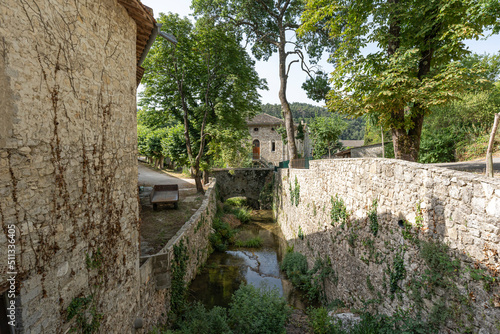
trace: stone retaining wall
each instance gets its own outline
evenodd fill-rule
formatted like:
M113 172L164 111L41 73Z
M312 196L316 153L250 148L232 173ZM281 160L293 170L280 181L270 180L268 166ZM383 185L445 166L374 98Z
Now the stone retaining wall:
M146 334L153 326L166 322L170 306L172 270L172 265L174 258L174 246L181 243L187 247L187 253L188 258L186 272L184 279L186 285L193 280L198 270L206 261L208 257L210 247L208 237L211 232L211 227L213 218L217 210L216 203L215 181L209 185L208 190L201 206L197 211L184 225L159 253L141 258L141 260L147 259L140 268L140 314L144 322L143 330Z
M421 311L424 320L431 320L455 332L498 333L500 326L500 290L498 284L500 265L498 256L500 237L500 180L408 162L388 159L338 159L311 161L309 170L283 169L278 172L275 207L277 218L285 237L295 250L308 256L310 268L317 258L330 259L333 272L323 283L328 300L340 299L350 307L360 309L366 306L369 310L392 314L402 307L415 316ZM349 217L344 223L341 218L343 204ZM440 322L436 320L438 314L445 315L446 320Z

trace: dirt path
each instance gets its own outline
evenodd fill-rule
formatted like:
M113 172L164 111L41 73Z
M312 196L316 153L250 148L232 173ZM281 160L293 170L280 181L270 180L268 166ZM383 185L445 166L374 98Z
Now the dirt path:
M193 179L189 179L179 178L151 168L144 163L139 162L138 186L141 186L139 194L141 206L141 210L140 214L141 222L140 230L141 236L141 256L156 254L176 233L200 206L203 200L204 196L196 193L196 187ZM178 209L174 209L172 205L160 205L156 211L152 208L149 198L152 186L158 184L179 184L179 202Z
M180 189L187 188L195 188L195 183L194 179L188 179L178 178L170 175L162 171L157 170L153 169L144 163L140 162L138 164L138 186L152 186L156 184L178 184Z

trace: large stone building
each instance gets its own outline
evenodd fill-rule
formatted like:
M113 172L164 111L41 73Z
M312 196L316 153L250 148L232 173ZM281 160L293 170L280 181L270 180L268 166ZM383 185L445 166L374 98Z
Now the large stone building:
M151 11L137 0L68 1L64 0L2 0L0 5L0 218L3 232L0 236L0 316L1 332L9 333L12 329L7 320L21 333L63 333L75 327L80 331L99 328L99 332L130 333L139 308L139 228L137 190L136 135L136 88L143 72L139 62L147 49L148 42L158 29Z
M260 160L271 163L276 166L282 161L289 160L289 156L287 144L283 143L281 135L276 131L280 127L284 127L284 121L276 117L263 113L257 115L247 122L250 134L252 138L253 160ZM305 136L304 140L296 140L297 148L298 152L301 157L309 157L311 153L311 147L309 143L309 138L305 124L303 124ZM295 126L296 134L297 136L297 126Z

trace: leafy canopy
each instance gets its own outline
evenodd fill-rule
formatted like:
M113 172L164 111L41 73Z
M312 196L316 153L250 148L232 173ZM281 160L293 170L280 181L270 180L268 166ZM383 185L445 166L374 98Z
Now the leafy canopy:
M254 63L241 45L241 35L229 26L207 18L198 19L194 25L186 18L181 18L175 14L162 14L157 21L163 24L163 28L176 36L178 43L174 45L164 40L156 41L144 63L146 70L143 80L145 87L140 103L148 117L141 118L157 120L165 126L174 120L182 125L188 160L193 168L198 169L207 152L220 152L229 147L235 150L242 147L241 142L246 140L246 119L260 108L258 89L265 89L265 82L260 80L254 68ZM184 152L174 150L172 146L180 144L179 136L181 129L176 125L170 138L163 143L164 151L177 156L179 161L184 160L183 156ZM221 149L220 143L231 140L231 144Z
M487 80L481 75L486 70L478 64L468 67L458 61L469 53L463 41L467 39L478 39L490 28L498 26L499 2L480 0L389 0L385 1L371 0L307 0L301 30L303 34L322 29L328 33L335 48L330 59L336 69L331 75L332 89L327 96L329 109L357 116L373 113L377 114L380 124L393 130L393 139L397 129L399 138L408 137L401 142L413 150L411 154L415 160L418 150L423 117L430 112L431 107L444 104L460 97L464 90L473 84L483 83ZM380 50L367 54L362 53L369 42L375 44Z

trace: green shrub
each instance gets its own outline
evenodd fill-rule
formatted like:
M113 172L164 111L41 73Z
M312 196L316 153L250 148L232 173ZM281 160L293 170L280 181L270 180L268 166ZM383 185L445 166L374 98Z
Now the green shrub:
M332 269L330 259L324 260L317 258L313 268L309 271L306 257L300 253L296 252L288 252L282 261L281 268L285 273L287 277L292 283L296 287L306 292L310 300L318 300L324 303L325 299L323 285L323 280L330 277L335 285L338 279Z
M243 223L246 223L250 221L251 217L251 210L247 208L243 207L242 207L235 210L234 213L239 220Z
M231 326L235 333L244 334L253 334L258 333L267 334L277 334L285 332L285 323L290 313L290 309L285 300L276 289L270 290L262 289L258 289L251 285L244 285L237 290L234 295L228 312Z
M368 215L368 216L370 223L370 229L374 236L378 236L377 235L379 229L377 211L378 203L376 199L374 199L372 203L372 208Z
M462 136L457 133L450 128L444 128L431 131L433 132L427 131L425 127L422 136L421 141L418 161L422 163L429 163L450 162L455 161L455 155L456 143Z
M244 197L231 197L233 198L228 198L225 202L225 204L235 207L242 207L247 206L247 199Z
M285 256L281 264L281 268L285 273L294 286L301 287L305 282L308 278L307 273L308 269L307 258L303 254L296 252L288 252Z
M191 334L197 333L210 334L231 334L232 332L229 326L228 322L227 309L220 307L215 307L208 311L202 303L194 303L185 313L180 321L176 323L177 330L174 333Z
M342 199L336 194L334 199L333 195L331 198L331 202L332 206L330 214L331 220L333 225L340 222L342 229L345 224L346 224L348 219L348 215L346 207Z
M254 248L258 248L262 247L263 243L263 242L262 238L258 237L256 237L245 241L239 240L238 239L235 243L236 246L241 247Z
M212 227L215 231L209 235L209 240L213 248L217 251L225 251L229 245L234 243L235 230L231 228L231 226L217 217L213 220Z
M458 274L460 267L460 261L457 259L452 260L448 252L448 246L440 242L426 241L419 244L421 245L420 254L429 268L425 270L425 274L421 277L427 281L427 286L432 289L437 286L445 288L451 284L454 276Z
M309 324L312 329L314 334L331 334L342 333L340 327L337 323L333 323L331 318L328 315L328 310L323 307L318 308L309 308L307 314L308 312Z

